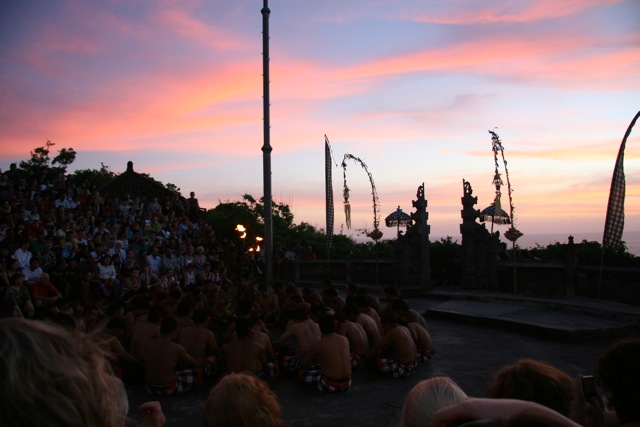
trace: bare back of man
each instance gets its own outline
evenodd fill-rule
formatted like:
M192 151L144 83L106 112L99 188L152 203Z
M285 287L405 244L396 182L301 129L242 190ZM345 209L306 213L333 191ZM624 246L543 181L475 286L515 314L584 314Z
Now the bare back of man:
M291 338L295 339L299 355L306 354L312 342L317 341L320 337L320 333L314 321L291 321L287 326L285 331L276 342L276 347L283 345Z
M275 358L275 356L270 336L260 331L254 330L252 335L251 340L263 346L265 349L266 356L268 361L273 361Z
M318 360L320 364L323 375L329 378L336 379L348 378L351 374L351 361L349 347L349 343L346 337L340 335L335 333L332 333L324 336L312 344L301 365L304 368L312 364L314 360Z
M149 340L154 339L160 336L160 328L159 324L146 321L140 323L136 323L133 328L129 345L129 352L135 357L140 360L145 360L146 350L146 346Z
M411 333L418 350L432 350L433 345L432 340L429 333L420 323L416 322L410 322L407 326Z
M227 372L241 372L246 371L254 373L263 372L267 372L267 361L265 347L248 339L238 339L238 340L224 345L221 349Z
M186 349L189 354L197 360L204 362L208 356L216 354L218 351L218 347L213 332L199 324L194 324L194 325L186 327L180 332L180 336L179 343Z
M417 357L417 351L415 343L408 328L404 326L396 325L387 329L379 344L372 350L374 354L379 351L388 351L390 357L403 364L410 365L416 363Z
M357 318L357 323L361 325L366 333L369 341L370 345L375 345L379 343L381 338L381 334L375 321L368 315L364 313L360 313Z
M373 319L376 324L381 335L383 334L383 330L380 316L379 315L376 310L371 307L369 307L362 313L366 314Z
M346 320L341 325L338 333L346 337L349 341L351 352L357 355L362 356L366 355L370 348L370 345L366 333L361 325L357 323Z
M151 340L147 343L146 350L146 355L144 360L145 368L145 382L150 385L163 385L170 384L176 380L176 368L178 360L183 360L193 366L198 366L199 362L190 356L184 347L172 341L167 336L163 336Z

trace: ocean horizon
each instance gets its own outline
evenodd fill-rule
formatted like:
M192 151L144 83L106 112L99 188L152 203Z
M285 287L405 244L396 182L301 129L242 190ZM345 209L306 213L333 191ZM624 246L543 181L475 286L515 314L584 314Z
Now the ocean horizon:
M525 234L517 240L517 244L520 248L529 249L539 246L545 247L557 243L561 243L566 244L570 235L574 237L574 243L580 243L585 240L590 242L595 241L602 244L603 232L576 232L574 233L568 233L564 235L559 233ZM628 252L640 257L640 231L625 231L623 235L622 239L626 244ZM501 231L500 240L506 243L511 248L511 242L505 239ZM442 237L430 237L431 242L440 240ZM461 243L461 236L455 236L454 239Z

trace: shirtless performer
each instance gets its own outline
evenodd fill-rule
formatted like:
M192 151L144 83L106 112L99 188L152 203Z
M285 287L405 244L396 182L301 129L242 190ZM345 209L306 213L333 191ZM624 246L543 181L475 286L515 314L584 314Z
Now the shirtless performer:
M133 327L129 344L129 352L136 358L143 361L145 360L145 351L147 342L152 339L159 337L160 333L160 325L163 319L163 314L161 308L155 307L148 311L147 321L136 323Z
M288 321L287 326L284 332L274 344L275 350L284 356L280 359L282 368L289 372L295 372L299 368L300 360L306 353L312 343L320 339L321 332L317 324L309 318L307 314L303 309L293 310L287 313ZM295 339L297 347L293 346L285 346L290 339Z
M334 316L330 314L323 314L319 320L319 325L322 335L320 339L312 343L308 351L303 358L300 366L299 377L303 382L320 391L326 392L347 391L351 383L351 362L348 339L336 333Z
M382 335L377 326L375 320L365 313L361 313L359 309L355 303L349 303L344 307L344 312L347 318L351 321L360 324L366 332L370 346L374 346L379 343Z
M350 345L351 361L352 369L356 369L363 366L363 359L369 351L370 347L366 333L361 325L355 322L349 321L343 313L340 313L334 316L338 323L338 334L345 336L348 340Z
M355 298L355 302L360 312L366 314L373 319L378 327L381 336L383 335L383 331L380 316L376 310L370 306L368 299L364 296L359 296Z
M152 395L167 396L186 392L201 384L203 371L201 367L201 363L190 355L183 346L174 342L178 335L178 328L177 321L172 317L168 317L162 321L160 328L160 337L150 340L146 346L146 356L144 360L145 370L145 386L147 393ZM176 371L178 361L189 363L194 368Z
M216 360L219 354L219 349L214 335L212 331L208 329L210 317L205 309L199 309L193 315L194 325L188 326L181 330L178 343L183 346L191 356L203 364L204 372L204 376L212 376L215 372Z
M104 327L94 330L91 335L101 347L106 350L110 361L116 375L120 379L124 378L126 368L130 367L132 371L142 372L142 362L133 356L125 349L120 340L124 334L126 327L126 323L122 317L112 317Z
M253 373L259 378L264 379L268 379L268 370L266 352L264 346L253 341L252 336L254 332L253 323L250 318L239 318L236 323L236 332L238 339L222 346L222 360L226 369L226 373L234 372L239 373L245 371Z
M272 324L274 323L280 309L278 296L274 293L268 292L267 285L261 282L257 287L257 292L259 307L259 314L265 324Z
M414 309L411 309L405 301L401 299L396 299L391 302L391 308L394 315L398 318L403 318L407 323L414 322L418 322L428 331L427 323L424 317Z
M435 352L433 348L432 340L428 331L418 322L411 322L406 325L409 330L416 345L418 356L418 363L426 363L432 357ZM399 323L403 324L404 322L398 319Z
M402 378L411 376L415 371L417 367L417 352L415 343L408 328L404 326L399 325L396 318L391 314L384 314L382 317L382 322L385 333L380 342L371 349L367 355L366 360L372 360L375 356L375 367L378 372L394 378Z

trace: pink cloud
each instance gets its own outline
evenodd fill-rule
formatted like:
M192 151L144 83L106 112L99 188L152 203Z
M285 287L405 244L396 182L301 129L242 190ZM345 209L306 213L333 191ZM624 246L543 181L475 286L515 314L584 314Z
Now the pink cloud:
M196 41L199 45L212 47L218 51L244 50L253 48L255 43L253 40L248 40L245 35L215 27L195 17L192 10L184 10L184 5L180 4L180 9L174 8L157 10L155 18L160 26L177 35Z
M478 24L513 23L533 22L570 16L592 9L622 2L622 0L576 0L559 2L555 0L538 0L526 2L500 2L496 4L492 2L472 3L464 3L464 7L457 8L452 11L450 7L443 10L431 10L426 13L417 12L415 20L429 23L463 25Z

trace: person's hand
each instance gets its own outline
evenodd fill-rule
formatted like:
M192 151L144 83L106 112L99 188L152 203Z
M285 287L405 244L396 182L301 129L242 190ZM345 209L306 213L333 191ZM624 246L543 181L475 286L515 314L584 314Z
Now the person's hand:
M573 387L573 397L570 418L574 421L585 427L600 427L604 425L604 402L599 394L587 401L584 395L584 391L582 386L583 378L583 374L578 374L574 380Z
M162 410L160 402L156 401L150 401L142 404L138 407L138 411L144 414L144 418L139 427L160 427L165 426L166 418Z

